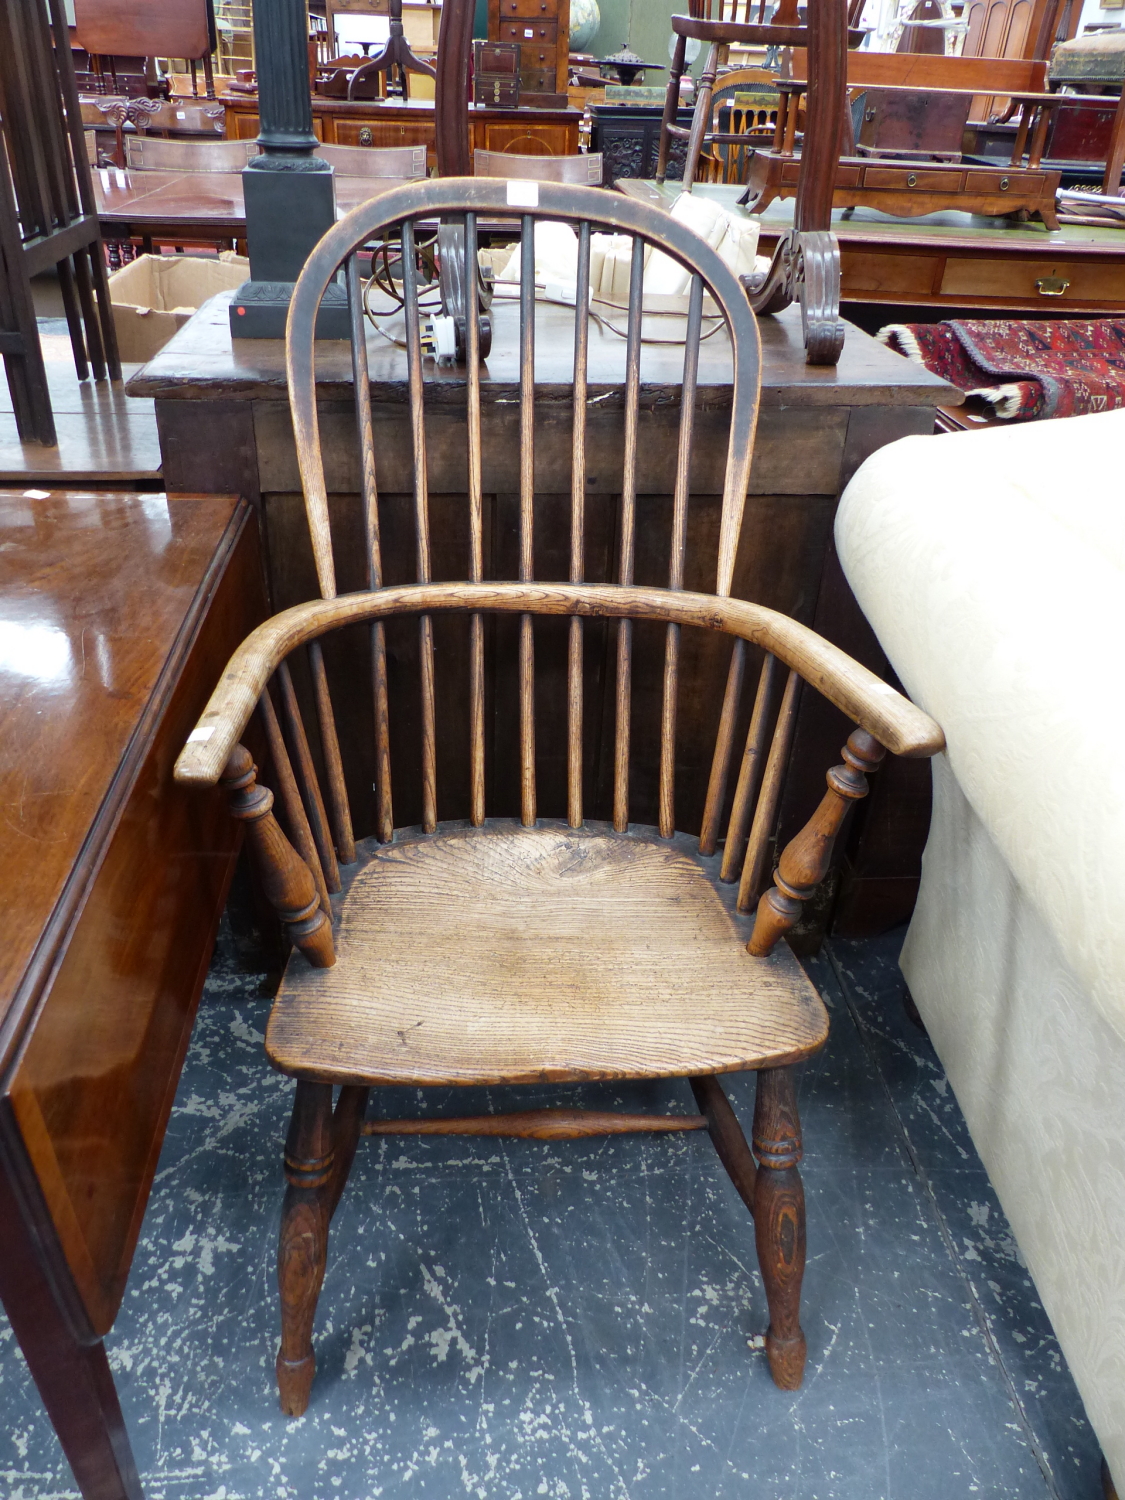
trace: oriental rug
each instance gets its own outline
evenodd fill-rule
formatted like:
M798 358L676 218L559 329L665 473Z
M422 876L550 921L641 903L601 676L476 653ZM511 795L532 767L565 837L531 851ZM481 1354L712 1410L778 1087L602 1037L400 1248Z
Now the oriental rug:
M1054 321L945 321L933 324L890 324L878 332L879 341L967 392L966 406L1004 420L1046 419L1104 411L1125 406L1125 318Z

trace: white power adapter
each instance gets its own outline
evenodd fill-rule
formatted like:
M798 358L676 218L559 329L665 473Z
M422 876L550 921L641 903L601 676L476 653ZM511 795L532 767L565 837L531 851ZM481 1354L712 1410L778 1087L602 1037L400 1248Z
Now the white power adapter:
M455 359L457 354L456 326L454 317L450 315L437 314L424 322L421 332L422 352L438 359Z

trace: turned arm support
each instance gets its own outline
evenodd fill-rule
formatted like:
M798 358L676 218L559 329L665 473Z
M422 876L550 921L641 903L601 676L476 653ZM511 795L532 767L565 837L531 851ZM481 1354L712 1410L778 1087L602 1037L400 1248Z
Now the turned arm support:
M257 769L249 752L239 743L231 753L219 782L228 793L231 814L245 825L246 834L265 895L285 925L291 939L314 967L331 967L335 961L330 916L321 907L312 872L287 839L272 813L273 793L256 783Z
M852 732L842 753L844 763L827 772L828 789L812 818L783 851L774 879L774 887L763 894L758 906L752 935L747 947L751 956L767 957L778 939L794 926L806 902L828 871L836 838L851 805L868 794L867 774L878 769L886 751L866 730L858 729Z

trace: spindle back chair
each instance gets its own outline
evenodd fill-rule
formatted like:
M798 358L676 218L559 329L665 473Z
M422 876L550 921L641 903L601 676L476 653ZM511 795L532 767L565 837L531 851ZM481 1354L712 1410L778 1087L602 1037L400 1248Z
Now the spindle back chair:
M800 1384L806 1354L798 1307L805 1252L800 1130L790 1068L824 1044L828 1016L788 947L776 946L825 872L843 817L885 752L929 756L942 746L941 731L927 716L810 630L765 607L729 598L735 547L752 457L760 356L754 319L734 277L699 238L646 206L586 189L540 186L536 207L489 179L452 179L398 189L348 215L316 247L293 294L287 335L291 405L321 597L279 613L238 648L176 765L181 783L226 787L262 873L263 887L296 945L272 1011L265 1044L272 1064L297 1079L279 1257L283 1334L276 1368L283 1411L304 1411L314 1375L311 1335L332 1220L361 1135L450 1133L548 1138L705 1128L753 1220L769 1311L767 1348L773 1380L787 1390ZM464 394L470 542L466 582L431 581L417 223L461 218L465 266L477 263L477 216L520 210L522 247L531 248L536 215L576 224L570 581L545 583L534 578L535 259L521 256L519 581L484 582L479 306L467 300L464 373L449 378ZM671 558L667 588L638 587L633 577L645 239L653 238L690 272ZM592 227L604 222L631 235L618 584L583 582ZM397 233L413 444L416 583L388 585L382 576L379 488L357 252L393 229ZM313 331L320 300L341 267L349 290L366 542L366 589L338 593L318 424ZM668 1077L689 1079L698 1112L650 1115L562 1108L473 1117L366 1120L371 1088ZM683 588L700 336L706 297L727 327L735 382L713 594ZM802 679L858 723L812 821L784 852L774 887L761 898ZM681 663L695 634L732 637L731 664L715 735L701 836L676 832L676 745ZM356 839L322 642L364 630L377 800L374 837ZM616 624L612 823L589 822L583 804L584 717L597 695L584 672L583 628L594 621ZM630 821L633 629L658 631L663 649L658 828ZM494 659L507 648L517 688L519 819L489 817L485 771L486 622L517 627L494 637ZM537 780L536 713L549 686L566 701L566 807L545 818ZM449 734L438 715L443 667L432 646L437 621L461 622L467 632L467 733ZM392 724L406 718L423 782L420 827L396 827L391 800ZM438 750L469 762L468 820L439 822L436 769ZM716 1075L744 1068L759 1073L752 1153ZM569 631L564 677L536 684L535 630L557 620ZM284 831L240 737L258 713ZM762 660L744 748L735 747L749 654ZM310 682L314 721L308 725L293 671ZM414 631L414 651L387 644L403 621ZM360 689L354 678L334 695L345 713ZM726 786L739 759L730 815Z
M698 169L700 180L745 184L749 153L773 141L780 99L773 78L763 68L731 69L718 77L711 101L712 115L711 127L705 134Z

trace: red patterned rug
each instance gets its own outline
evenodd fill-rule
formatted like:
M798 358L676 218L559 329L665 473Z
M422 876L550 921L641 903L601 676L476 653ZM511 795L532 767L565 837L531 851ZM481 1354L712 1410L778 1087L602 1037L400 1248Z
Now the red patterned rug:
M877 333L880 341L967 392L967 406L1006 420L1047 419L1125 407L1125 318L1083 321L946 321L933 324L890 324Z

